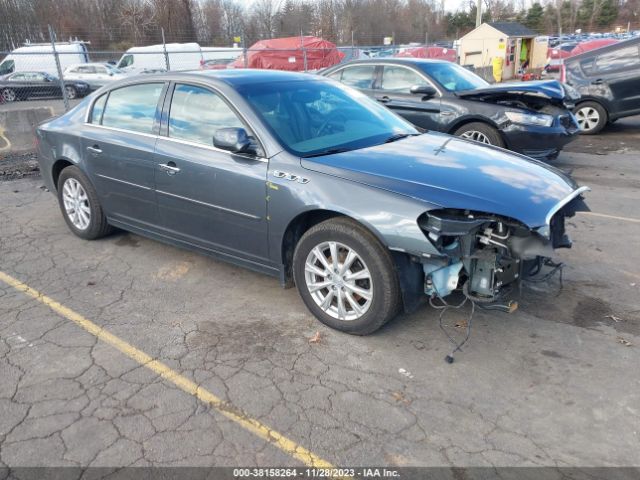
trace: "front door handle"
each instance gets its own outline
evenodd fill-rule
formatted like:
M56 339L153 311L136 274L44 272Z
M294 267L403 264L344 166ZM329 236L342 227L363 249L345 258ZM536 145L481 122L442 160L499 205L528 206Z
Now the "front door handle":
M391 101L390 97L386 96L385 96L378 98L378 101L382 103L387 103Z
M594 85L600 85L604 83L603 79L597 79L591 82Z
M174 162L169 162L166 164L159 164L160 169L167 173L169 175L174 175L179 172L180 172L180 168L178 168Z
M102 153L102 150L100 149L98 145L95 145L87 147L87 151L95 155L98 155Z

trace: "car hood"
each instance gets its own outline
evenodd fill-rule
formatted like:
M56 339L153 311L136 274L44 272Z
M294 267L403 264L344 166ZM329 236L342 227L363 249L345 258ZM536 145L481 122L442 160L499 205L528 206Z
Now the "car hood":
M562 104L567 101L572 102L579 98L579 94L572 89L569 89L557 80L548 80L544 81L516 82L503 84L471 90L458 92L457 97L471 99L475 98L482 99L491 99L489 98L503 99L507 96L530 96L546 98L553 104Z
M532 229L546 225L548 213L560 202L568 197L578 187L572 179L560 171L541 162L494 147L484 146L452 136L434 133L428 133L394 142L358 150L300 160L304 168L331 175L412 197L437 207L464 209L496 214L516 219Z

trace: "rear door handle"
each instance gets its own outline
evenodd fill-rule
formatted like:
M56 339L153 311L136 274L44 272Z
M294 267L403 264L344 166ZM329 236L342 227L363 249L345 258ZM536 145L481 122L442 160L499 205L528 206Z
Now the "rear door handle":
M382 103L387 103L391 101L390 97L386 96L385 96L378 98L378 101Z
M87 147L87 151L95 155L98 155L102 153L102 150L100 149L98 145L95 145Z
M180 168L178 168L174 162L169 162L166 164L159 164L160 169L167 173L169 175L174 175L179 172L180 172Z

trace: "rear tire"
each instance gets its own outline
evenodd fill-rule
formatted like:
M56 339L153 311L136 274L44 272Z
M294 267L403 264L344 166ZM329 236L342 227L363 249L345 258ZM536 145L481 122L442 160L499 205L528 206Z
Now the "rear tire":
M293 261L293 271L295 284L307 308L323 323L330 327L350 334L365 335L372 333L398 314L401 303L401 292L393 260L389 252L372 233L356 222L347 218L333 218L316 225L308 230L296 245Z
M57 189L58 199L62 214L69 228L74 234L83 239L92 240L103 237L112 232L113 228L109 225L99 202L97 194L87 176L77 166L68 166L59 174Z
M494 128L486 123L478 122L474 122L463 125L455 131L454 135L467 139L476 141L476 142L504 148L504 142L499 132Z
M580 134L587 135L593 135L599 133L607 123L608 119L608 114L604 107L596 102L588 101L577 104L574 109L574 113L580 129Z

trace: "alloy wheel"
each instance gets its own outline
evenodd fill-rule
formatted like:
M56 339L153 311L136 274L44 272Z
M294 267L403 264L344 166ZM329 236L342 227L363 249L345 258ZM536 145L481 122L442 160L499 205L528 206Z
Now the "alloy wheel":
M470 130L461 134L460 137L463 138L473 140L480 143L492 145L490 141L486 134L476 130Z
M66 214L73 225L80 230L86 230L89 226L91 219L91 210L87 194L81 184L75 178L69 178L64 182L63 189L63 201Z
M584 107L577 110L575 114L578 124L581 130L585 131L589 131L593 129L597 126L600 121L600 114L595 108L591 107Z
M76 92L75 88L70 86L66 86L65 88L68 100L69 99L75 99L76 97Z
M360 255L353 249L342 243L330 241L321 243L312 249L308 255L305 264L305 282L312 299L324 312L334 318L345 321L351 321L359 319L369 310L373 299L373 282L370 271Z
M14 90L10 89L6 89L2 91L2 97L4 101L8 103L10 102L14 102L16 99L16 94Z

